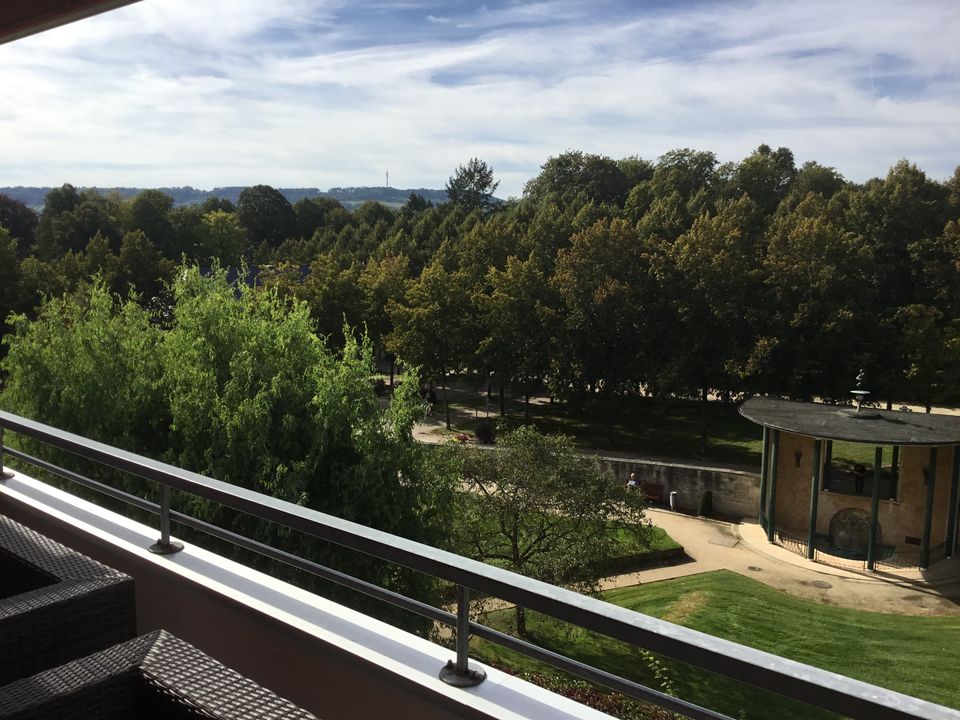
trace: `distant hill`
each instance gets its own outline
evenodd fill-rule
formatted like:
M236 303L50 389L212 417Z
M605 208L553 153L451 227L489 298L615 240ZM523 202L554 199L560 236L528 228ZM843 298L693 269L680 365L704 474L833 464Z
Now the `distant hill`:
M403 206L411 193L417 193L434 204L446 202L447 198L445 190L419 188L413 189L403 189L388 187L336 187L324 192L317 188L277 188L292 204L303 198L316 197L331 197L351 209L367 201L376 201L392 207ZM173 197L175 205L186 205L202 203L207 197L221 197L236 203L239 195L245 186L220 187L209 191L185 186L181 187L161 187L156 189ZM0 187L0 194L5 194L39 211L43 207L46 194L54 188L17 186L13 187ZM93 189L103 194L115 192L125 199L135 196L145 188L123 187L102 188L94 187Z

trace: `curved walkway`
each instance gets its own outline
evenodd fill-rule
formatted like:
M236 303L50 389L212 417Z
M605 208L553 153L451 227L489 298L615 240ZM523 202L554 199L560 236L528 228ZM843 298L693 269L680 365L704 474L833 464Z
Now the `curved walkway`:
M934 564L929 572L906 570L896 574L884 572L869 573L844 569L809 561L779 546L768 543L765 534L756 522L729 523L693 517L651 507L648 512L651 522L662 528L684 547L690 561L676 565L655 568L605 579L601 584L604 589L627 586L724 569L750 577L782 591L824 603L862 610L911 615L960 615L960 556Z

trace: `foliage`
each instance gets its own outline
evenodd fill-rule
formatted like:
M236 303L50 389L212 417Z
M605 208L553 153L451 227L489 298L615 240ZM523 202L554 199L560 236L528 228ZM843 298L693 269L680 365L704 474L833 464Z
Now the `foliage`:
M719 165L713 152L673 149L653 162L634 156L617 160L572 149L548 159L519 200L496 202L493 169L477 157L456 169L448 184L449 202L431 206L429 193L413 194L398 211L370 201L350 212L335 199L305 191L287 195L263 185L225 190L239 204L193 193L204 205L170 207L182 190L147 190L129 198L64 185L49 192L35 229L32 212L0 198L0 224L10 224L17 254L8 271L1 309L32 314L44 295L59 295L85 284L93 273L122 295L132 284L144 304L153 301L176 260L250 267L249 280L308 303L316 331L343 346L343 322L366 327L379 355L400 356L423 367L429 380L446 383L452 375L500 390L502 414L511 395L527 398L547 387L554 399L582 407L605 405L606 446L616 446L620 409L640 395L679 398L767 393L801 399L844 396L858 370L866 369L873 397L892 402L950 403L960 401L960 171L940 183L906 160L863 185L849 182L833 169L810 161L797 168L790 148L762 145L740 161ZM708 421L704 415L698 453L709 453ZM525 401L524 420L533 418Z
M499 185L499 181L493 181L493 168L478 158L472 158L464 165L460 165L448 181L446 185L446 190L449 201L468 210L479 210L486 213L496 205L493 195Z
M43 303L36 322L17 316L3 369L10 375L1 401L6 409L102 441L164 459L178 466L366 525L436 545L444 545L449 520L451 476L412 440L411 426L423 409L414 382L405 383L386 408L380 406L370 380L373 368L371 343L347 330L344 348L335 354L314 333L307 305L282 301L276 293L238 287L227 282L223 270L204 277L196 268L180 268L173 286L174 316L172 327L162 330L136 302L111 295L101 281L84 291ZM292 533L196 498L178 499L179 507L210 521L422 598L433 598L433 581Z
M597 565L603 559L615 555L619 539L607 531L609 521L620 522L633 533L638 544L645 541L648 527L645 523L643 499L610 482L593 462L577 452L569 438L559 435L545 436L529 426L500 434L496 451L476 448L462 450L461 482L467 498L459 503L455 529L457 546L463 554L504 567L521 574L555 584L571 584L582 590L592 589L594 581L583 577L583 570ZM515 613L517 632L525 634L525 616L523 608L518 606Z
M23 203L4 194L0 193L0 228L6 229L17 242L19 257L25 257L33 249L35 229L38 223L38 217L35 212Z
M250 243L255 245L263 243L275 248L285 239L293 234L296 224L296 215L289 201L276 189L267 185L256 185L244 189L239 195L236 212L240 222L248 232Z
M495 424L488 419L484 419L477 424L474 430L477 441L483 444L494 444L496 437Z

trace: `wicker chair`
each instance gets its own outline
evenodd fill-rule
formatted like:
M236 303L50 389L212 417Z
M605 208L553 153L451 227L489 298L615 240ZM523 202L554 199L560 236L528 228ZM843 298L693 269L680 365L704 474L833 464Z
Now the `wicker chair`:
M0 515L0 686L124 641L136 636L135 602L132 578L76 552L18 523Z
M0 718L14 720L56 718L65 720L162 719L213 718L245 720L316 719L313 715L261 687L162 629L0 688Z

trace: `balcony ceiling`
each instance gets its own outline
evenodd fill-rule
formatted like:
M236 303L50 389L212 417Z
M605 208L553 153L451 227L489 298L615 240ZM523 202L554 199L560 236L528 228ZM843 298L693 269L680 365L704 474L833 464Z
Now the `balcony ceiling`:
M0 44L10 42L17 39L136 2L137 0L1 0L0 5Z

